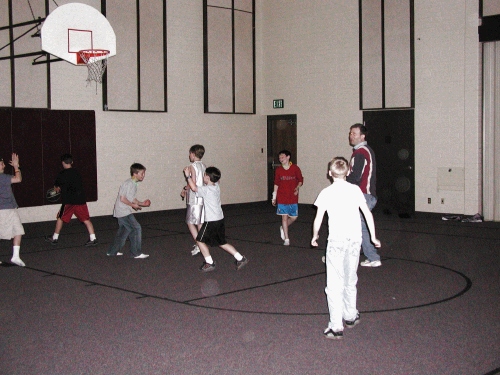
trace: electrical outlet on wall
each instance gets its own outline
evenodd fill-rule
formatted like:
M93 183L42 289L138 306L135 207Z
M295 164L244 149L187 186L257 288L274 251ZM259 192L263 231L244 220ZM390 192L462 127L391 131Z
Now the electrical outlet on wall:
M445 203L445 199L443 198L441 198L441 204L444 204Z
M428 204L431 204L431 199L429 196L428 200Z

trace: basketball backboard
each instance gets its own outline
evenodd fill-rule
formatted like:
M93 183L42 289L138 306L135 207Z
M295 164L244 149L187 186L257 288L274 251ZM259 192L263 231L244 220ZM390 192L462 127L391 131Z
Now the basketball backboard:
M82 50L92 50L96 49L109 51L109 56L116 56L116 37L113 29L104 15L91 6L79 3L69 3L64 5L59 6L46 17L41 29L41 48L42 50L67 61L75 65L85 65L78 52Z

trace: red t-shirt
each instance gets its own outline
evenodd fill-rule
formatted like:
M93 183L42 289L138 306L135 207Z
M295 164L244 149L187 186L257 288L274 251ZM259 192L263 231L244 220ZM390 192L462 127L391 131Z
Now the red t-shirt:
M276 202L279 204L294 204L298 203L298 194L294 196L294 191L297 186L299 182L303 183L303 177L300 169L296 164L291 164L289 169L285 170L282 166L278 167L275 172L274 185L278 186Z

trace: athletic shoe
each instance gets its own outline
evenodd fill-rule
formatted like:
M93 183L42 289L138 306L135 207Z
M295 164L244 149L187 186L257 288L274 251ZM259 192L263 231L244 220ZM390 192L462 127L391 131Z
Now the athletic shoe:
M202 272L210 272L215 270L216 266L215 262L212 264L210 264L206 262L204 262L202 266L198 269Z
M442 217L442 220L447 221L460 221L462 220L462 216L460 215L446 215Z
M343 331L338 331L336 332L331 329L332 328L326 328L324 332L324 336L329 339L343 339Z
M45 241L51 243L52 245L56 245L58 243L58 239L53 239L53 237L49 235L44 237Z
M289 246L290 244L290 240L289 239L285 239L283 245L285 246Z
M285 240L285 238L284 231L282 226L280 226L280 231L281 239L284 240Z
M326 263L326 256L322 256L322 262L325 263Z
M11 258L11 263L15 264L22 267L25 267L25 263L19 258L18 257L14 258L15 257Z
M88 247L92 247L97 245L98 244L98 240L96 239L94 240L90 240L86 242L84 246Z
M352 328L360 322L360 314L358 313L355 318L354 320L345 320L345 323L348 328Z
M136 259L144 259L150 256L147 254L143 254L145 253L141 254L137 256L133 257Z
M248 263L248 259L244 256L243 256L242 260L238 261L235 262L236 266L236 270L240 270L242 268Z
M483 217L478 213L474 215L473 216L462 219L461 222L470 222L474 223L479 222L483 222Z
M194 256L200 253L200 249L199 249L198 245L193 245L193 250L191 252L192 256Z
M380 267L382 265L380 260L372 261L370 261L367 259L359 264L362 266L367 267Z
M124 254L120 252L117 253L113 255L114 254L108 254L108 253L105 255L110 256L121 256Z

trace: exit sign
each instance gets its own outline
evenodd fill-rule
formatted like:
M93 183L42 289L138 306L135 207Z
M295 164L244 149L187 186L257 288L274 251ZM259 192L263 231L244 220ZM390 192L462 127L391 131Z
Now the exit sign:
M273 108L284 108L284 100L282 99L277 99L273 100Z

